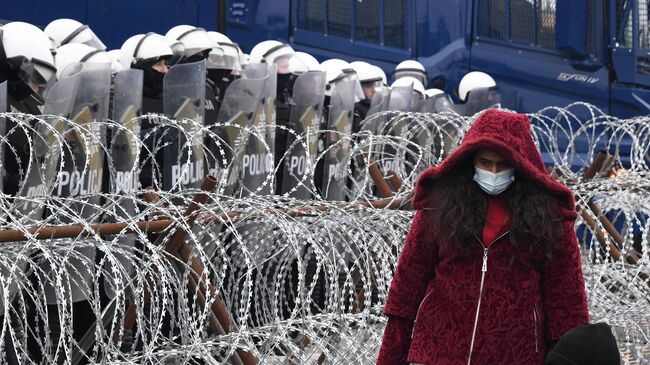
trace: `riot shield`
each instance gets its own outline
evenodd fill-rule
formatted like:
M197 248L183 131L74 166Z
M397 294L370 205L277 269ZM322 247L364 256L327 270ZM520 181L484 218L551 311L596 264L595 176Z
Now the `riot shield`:
M495 86L490 88L484 88L474 89L469 93L466 104L465 102L463 112L465 116L470 116L488 108L499 107L501 100L501 94Z
M390 97L390 89L387 87L383 87L375 93L371 101L370 107L365 119L361 127L361 131L368 131L373 134L378 134L383 128L386 117L372 116L375 114L388 110L388 105Z
M392 143L384 146L381 150L381 154L378 159L380 168L384 175L388 175L391 171L398 173L403 171L404 162L401 155L401 149L396 147L399 138L403 137L409 122L408 118L395 113L387 123L381 133L385 135L398 138L392 139ZM411 106L413 91L412 86L394 87L391 91L388 106L388 111L401 112L405 112L410 110Z
M57 173L62 161L62 153L65 148L63 135L67 127L66 118L70 118L82 76L82 64L73 64L64 71L64 75L52 85L45 99L43 111L44 115L38 119L42 120L35 126L36 132L33 136L33 148L30 152L30 157L25 176L17 194L21 199L17 200L14 208L20 215L23 223L27 224L42 220L45 207L43 203L33 199L38 197L42 199L50 194L57 178Z
M210 136L215 142L210 152L217 162L224 158L228 159L220 166L209 167L213 169L224 169L214 175L219 176L220 184L225 195L233 195L244 178L244 170L251 170L250 158L244 161L245 154L249 139L250 132L245 129L252 126L263 106L265 78L257 79L246 79L242 78L232 82L225 91L224 100L217 119L219 126L210 127Z
M246 148L241 160L242 184L242 195L245 196L253 193L261 195L267 195L273 193L272 176L274 170L273 143L269 145L268 141L275 136L274 126L275 122L275 107L269 109L268 103L274 104L276 75L269 72L275 70L275 64L272 68L266 64L250 64L245 66L241 79L264 79L262 94L262 104L258 106L252 125L253 131L248 134ZM268 125L269 118L268 113L270 109L273 114L273 126ZM266 132L272 130L271 135Z
M390 98L388 104L387 110L392 111L409 111L411 107L411 103L413 95L413 90L412 86L399 86L391 89Z
M138 169L139 154L141 146L139 139L140 131L140 120L136 118L140 115L142 103L143 74L141 70L133 69L128 69L119 72L114 76L113 81L112 120L116 122L113 126L111 137L109 167L113 200L107 210L111 212L110 221L127 221L135 217L137 210L137 202L135 198L135 193L139 188ZM110 260L105 261L107 266L103 271L104 275L104 289L108 298L114 298L116 292L115 283L122 283L122 288L128 288L127 281L134 268L131 260L123 256L122 249L134 250L136 236L120 236L120 250L114 254L119 260L119 267L114 267Z
M63 127L63 138L65 145L62 151L62 161L53 191L54 196L68 199L68 209L80 218L89 220L99 218L104 156L106 141L106 132L105 121L108 117L111 75L110 64L83 63L78 88L70 116L71 122ZM69 255L65 262L55 264L69 266L69 288L64 289L72 302L87 300L93 284L94 270L88 270L88 266L95 262L95 248L93 242L76 241L73 254ZM56 295L64 295L54 287L54 277L50 273L48 278L40 278L44 284L47 303L54 304L62 302ZM71 217L56 217L56 221L62 223L72 223ZM44 274L50 271L50 263L46 260L42 265Z
M318 71L311 71L298 76L295 82L293 90L293 102L291 106L289 126L295 134L303 138L297 140L295 135L289 134L287 138L287 149L285 153L285 158L281 192L283 194L287 193L292 197L300 199L309 199L314 188L310 172L316 161L317 153L318 132L324 99L325 81L325 73Z
M198 188L205 177L205 168L203 142L203 119L205 103L206 66L204 60L196 63L180 64L172 67L165 76L163 84L163 109L166 116L178 121L179 128L175 130L168 128L162 128L163 138L168 145L164 149L162 185L164 190L171 190L177 188Z
M265 89L265 113L266 119L264 123L266 127L265 130L265 142L268 147L271 154L271 161L275 162L274 156L276 141L276 108L277 86L277 65L273 63L268 66L269 68L267 81ZM274 186L270 184L266 184L260 193L264 195L272 194L275 190Z
M436 95L430 98L425 99L418 103L416 111L426 113L437 113L450 108L453 104L451 97L445 93Z
M71 204L71 209L79 213L81 217L89 217L97 213L101 190L103 174L103 164L106 141L106 128L104 122L108 117L111 75L110 64L88 63L83 65L81 77L71 116L72 125L67 125L64 137L67 146L63 151L63 166L59 172L54 190L54 195L60 197L81 197Z
M326 148L324 157L323 172L323 182L321 194L324 199L331 201L341 201L345 200L346 196L348 172L348 165L350 157L350 139L352 124L352 118L354 107L354 97L355 85L353 81L345 80L335 84L330 101L330 107L326 139Z
M140 127L140 122L137 118L141 113L142 99L143 75L142 70L129 69L118 72L115 76L113 82L113 97L112 120L118 123L112 134L112 139L110 148L111 164L111 182L113 192L127 195L135 192L138 188L138 163ZM130 207L124 213L127 218L136 212Z
M241 79L265 79L269 74L270 70L268 64L262 63L252 63L244 65L241 75Z

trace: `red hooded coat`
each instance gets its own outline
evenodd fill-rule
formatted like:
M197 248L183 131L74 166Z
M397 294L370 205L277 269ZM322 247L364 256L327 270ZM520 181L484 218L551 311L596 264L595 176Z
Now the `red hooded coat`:
M450 365L459 364L542 364L550 347L564 333L589 319L578 245L573 225L576 215L573 195L568 188L549 177L530 133L530 122L525 115L489 110L479 117L466 134L460 146L439 165L425 170L417 181L413 206L417 209L393 278L384 312L389 318L377 364L384 365L413 363ZM508 158L522 177L535 181L539 187L555 195L563 204L559 207L557 221L564 228L563 238L549 263L542 265L533 263L526 248L516 253L517 259L511 264L512 252L508 229L490 245L477 240L469 255L446 242L433 223L426 208L435 207L435 197L432 193L433 182L446 174L460 163L467 163L480 148L489 148Z

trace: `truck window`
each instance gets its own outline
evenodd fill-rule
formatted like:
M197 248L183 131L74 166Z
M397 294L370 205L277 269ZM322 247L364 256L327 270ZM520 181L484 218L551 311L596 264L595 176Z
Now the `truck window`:
M555 48L555 20L556 0L479 0L476 13L479 36L491 38L497 40L517 42L534 46L549 48Z
M410 45L406 36L407 32L405 27L408 23L407 0L365 0L361 1L339 0L296 0L298 15L297 28L328 35L336 36L348 39L403 49L408 49Z
M650 48L650 34L648 12L648 6L649 0L638 0L635 2L627 0L617 0L616 12L617 22L617 34L622 36L618 38L620 46L627 48L634 48L635 29L634 24L634 9L631 7L636 3L638 7L638 24L636 34L637 47L646 49ZM622 33L620 27L624 27Z

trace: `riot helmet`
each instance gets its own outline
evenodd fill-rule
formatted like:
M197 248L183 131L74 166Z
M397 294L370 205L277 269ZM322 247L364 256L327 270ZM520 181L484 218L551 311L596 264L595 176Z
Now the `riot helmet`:
M359 81L358 76L352 66L347 62L343 60L339 59L329 59L321 63L321 67L330 67L330 66L338 68L346 75L346 79L350 80L355 83L354 90L354 102L356 103L366 98L362 88L362 87Z
M90 27L72 19L63 18L52 21L48 24L44 30L47 35L52 41L57 48L66 44L79 43L87 45L96 49L106 50L106 47L90 28Z
M252 63L275 63L277 66L277 74L290 74L289 61L296 53L290 45L273 40L268 40L259 43L251 50L249 62Z
M310 54L309 53L297 51L298 52L295 52L296 59L298 59L307 67L309 71L322 71L320 65L320 64L317 59Z
M346 79L347 75L341 68L339 62L327 62L332 60L328 60L321 63L320 67L323 72L325 72L326 78L326 86L325 95L330 97L334 87L337 83L342 81Z
M350 64L354 70L355 70L361 84L366 99L372 99L377 90L382 87L384 83L384 79L382 78L386 76L381 74L384 72L379 72L381 69L363 61L357 61L350 63Z
M0 81L8 80L9 93L17 100L21 100L31 95L35 97L38 102L42 103L41 97L50 83L55 80L56 69L54 63L53 57L50 51L51 43L47 36L39 29L30 24L21 22L11 22L0 28Z
M159 98L162 96L162 91L164 75L167 71L167 66L166 62L174 56L174 53L170 46L169 40L159 34L153 33L134 35L125 42L121 48L120 63L126 68L131 68L142 69L144 73L144 86L143 91L146 97Z
M125 69L125 68L120 62L120 58L121 50L119 49L115 49L107 52L108 57L111 59L111 69L113 74L114 74Z
M376 69L377 74L381 75L381 76L383 83L384 86L388 86L387 78L386 74L382 68L378 66L374 65L371 65L372 67Z
M427 74L425 69L423 65L419 62L415 60L405 60L398 64L395 69L393 75L393 81L397 81L399 79L403 77L412 77L418 80L423 86L423 87L427 85Z
M223 69L232 70L237 73L242 70L241 58L240 60L241 51L238 46L234 43L226 36L220 33L209 30L208 35L212 41L217 43L220 48L214 49L211 50L207 60L207 69Z
M210 53L215 57L221 57L224 53L221 47L210 37L205 29L188 25L179 25L170 29L165 36L171 39L182 42L184 49L184 58L182 62L190 63L206 59Z
M391 84L391 88L403 86L408 86L412 85L414 93L415 93L421 98L424 96L425 89L422 83L417 79L413 77L408 76L402 77L398 79Z
M55 63L57 71L57 78L61 78L64 71L69 65L76 63L82 63L86 62L91 63L102 63L111 64L112 61L107 52L79 43L70 43L62 46L58 48Z
M426 99L432 98L440 94L444 94L444 91L440 89L436 88L432 88L425 90L424 93L423 93Z
M497 106L501 101L501 96L497 88L496 83L492 77L483 72L478 71L474 71L465 75L461 80L459 87L459 98L464 101L463 108L464 115L473 115L485 109Z
M496 88L496 82L491 76L486 73L478 71L472 71L465 75L461 80L459 84L458 91L458 95L460 100L464 102L467 101L467 98L471 91L477 89Z

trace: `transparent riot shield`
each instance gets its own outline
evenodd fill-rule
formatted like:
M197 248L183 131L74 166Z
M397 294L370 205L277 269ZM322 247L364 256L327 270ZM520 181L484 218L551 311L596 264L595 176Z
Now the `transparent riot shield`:
M388 110L396 113L390 115L390 120L385 124L384 129L381 134L396 138L391 139L391 143L382 147L380 155L377 159L381 170L384 175L388 175L392 172L399 173L403 172L404 162L402 158L403 150L397 146L400 140L398 139L403 137L410 119L398 113L405 112L410 110L412 102L413 90L412 86L402 86L392 88L388 105Z
M246 129L252 126L263 107L265 78L257 79L246 79L242 78L232 82L226 90L223 103L218 115L218 126L211 127L210 136L215 142L210 152L216 161L226 160L211 168L221 170L214 175L219 177L219 185L223 188L222 192L227 195L233 195L240 188L245 175L244 171L253 169L249 159L245 159L246 148L249 142L250 132ZM251 174L250 170L245 174Z
M453 102L450 96L446 93L436 95L430 98L425 99L418 103L416 111L426 113L438 113L444 111L445 109L449 109L453 106Z
M14 209L18 212L23 222L27 224L43 219L45 205L42 200L51 193L58 175L59 169L63 162L62 155L66 147L64 139L64 133L68 126L67 119L71 115L82 76L82 64L73 64L67 68L61 78L52 85L45 99L43 111L44 115L39 117L32 139L34 148L30 152L29 164L26 168L26 174L17 194L21 198L16 200Z
M289 134L287 138L287 149L284 155L284 167L281 191L282 194L288 193L292 197L300 199L309 199L314 190L312 178L310 173L313 169L317 156L318 131L320 126L320 121L324 99L325 83L325 73L318 71L312 71L298 75L293 88L293 102L291 106L289 127L297 135ZM296 135L302 137L297 140Z
M99 206L103 174L103 165L106 142L106 127L104 122L108 117L110 91L111 73L110 64L87 63L83 65L79 86L70 117L72 123L67 126L64 136L66 147L63 151L63 165L59 172L54 190L54 195L60 197L76 198L70 203L72 210L79 213L81 217L90 217L99 211Z
M400 86L396 87L393 87L390 91L389 99L387 103L386 110L396 112L403 112L410 111L413 98L413 90L412 86Z
M189 188L198 188L204 179L205 171L203 136L203 120L205 103L206 66L204 60L196 63L180 64L172 67L165 76L163 84L163 105L164 114L169 118L175 119L178 123L178 128L169 127L161 129L162 137L166 145L163 152L162 171L162 189L167 190Z
M136 118L141 114L142 98L143 74L141 70L129 69L118 72L115 76L113 82L113 97L112 120L118 123L113 131L110 149L111 173L111 185L114 193L123 193L127 195L135 192L138 188L138 157L140 145L139 139L140 133L140 121ZM128 210L123 212L127 217L135 213L134 207L122 207Z
M106 149L106 127L105 122L108 116L111 76L110 64L82 64L78 87L68 124L63 127L61 161L52 195L67 199L68 209L75 215L56 216L56 220L59 224L76 223L75 216L90 222L99 218L102 209L100 205L104 156ZM74 246L64 263L58 263L54 265L66 265L70 274L66 279L70 284L62 289L56 287L54 274L45 275L40 273L41 280L44 284L46 299L49 304L61 303L61 294L69 297L72 302L87 300L93 288L94 271L87 268L93 267L95 258L95 246L93 241L76 240ZM46 260L42 265L43 273L50 272L50 263Z
M248 135L244 154L241 161L242 183L242 195L245 196L254 193L260 195L267 195L273 193L272 177L274 170L273 143L269 145L269 140L275 136L275 112L274 105L270 110L268 104L274 104L276 76L275 72L271 75L269 71L275 71L275 65L271 67L266 64L250 64L245 66L241 79L264 79L262 94L262 104L258 106L252 125L252 130ZM268 114L269 109L273 114L273 126L268 126L269 118ZM272 130L271 134L266 132Z
M241 79L265 79L269 74L270 70L268 64L264 63L252 63L244 65L241 75Z
M501 99L501 94L496 87L473 89L469 94L463 110L464 115L469 116L473 115L485 109L496 107L500 107Z
M139 138L140 134L140 120L136 118L140 116L142 103L143 74L141 70L133 69L128 69L119 72L113 77L112 119L115 123L110 133L111 137L109 153L110 191L113 198L109 203L107 219L114 222L131 220L137 215L137 204L135 193L139 188L138 169L139 154L141 146ZM122 283L122 288L128 288L128 280L134 269L132 261L123 255L133 251L135 247L135 235L120 237L120 250L114 253L119 261L119 267L115 267L110 260L105 261L107 266L103 268L104 278L104 289L108 298L114 298L116 291L116 283Z
M346 196L348 172L348 167L350 156L350 140L352 124L352 118L354 107L354 97L355 85L353 81L346 80L335 84L330 100L328 124L326 135L326 147L323 158L324 160L323 169L323 182L321 194L324 199L332 201L341 201L345 200Z
M265 142L271 154L271 161L275 162L274 154L276 142L276 122L277 118L276 111L277 85L277 65L273 63L268 66L269 68L267 81L265 89L265 115L266 119L265 124ZM265 195L272 194L275 190L274 185L268 184L262 188L261 194Z
M0 144L0 192L3 192L4 161L4 151L5 145L4 141L6 129L5 131L6 124L4 118L5 117L0 116L0 137L1 135ZM7 110L7 85L6 81L1 83L0 84L0 113L5 113Z
M364 121L361 127L361 131L368 131L373 134L378 134L383 128L385 121L385 117L380 117L375 114L388 110L388 105L390 97L390 89L387 87L383 87L375 93L371 101L371 105Z

